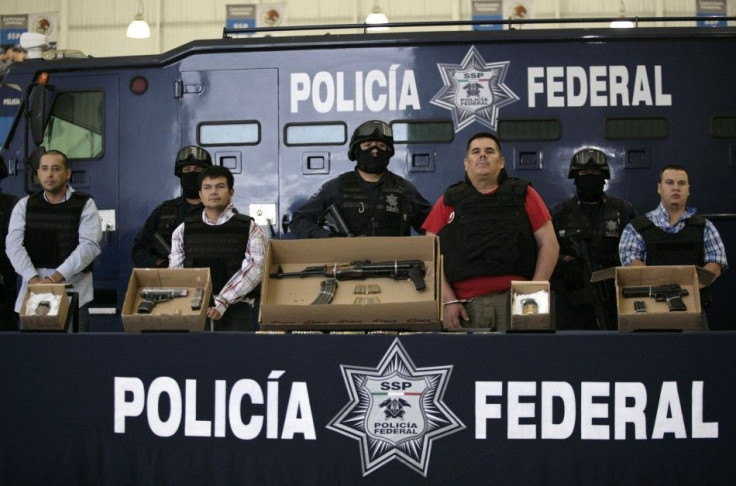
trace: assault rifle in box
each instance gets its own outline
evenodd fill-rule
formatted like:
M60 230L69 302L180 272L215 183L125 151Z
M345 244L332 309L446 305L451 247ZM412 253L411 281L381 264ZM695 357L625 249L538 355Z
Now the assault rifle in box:
M299 272L283 272L281 266L278 267L278 272L269 274L271 278L307 277L320 276L342 280L359 280L377 277L387 277L396 280L411 280L417 291L425 290L426 286L424 280L426 269L424 262L420 260L386 261L373 263L369 260L353 262L347 265L326 265L307 267Z
M689 294L687 290L682 288L679 284L664 284L666 285L653 286L623 287L622 291L624 297L628 298L643 297L655 298L655 301L668 303L669 311L686 311L687 309L681 298Z

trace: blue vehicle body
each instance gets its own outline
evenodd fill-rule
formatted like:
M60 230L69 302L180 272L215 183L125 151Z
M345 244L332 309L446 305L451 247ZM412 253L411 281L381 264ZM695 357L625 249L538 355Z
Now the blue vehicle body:
M432 203L447 186L463 178L462 159L468 137L479 131L499 131L509 175L529 179L549 206L574 194L574 186L568 176L569 160L580 147L596 147L607 153L612 175L606 192L629 201L642 211L654 209L659 201L656 185L661 167L672 162L690 168L691 204L715 223L733 259L736 237L736 96L736 64L728 61L736 50L736 29L642 28L628 30L584 29L341 35L196 41L157 56L23 62L11 69L0 87L2 125L8 134L0 152L9 174L2 182L2 191L22 196L34 189L26 160L34 145L21 109L29 85L48 72L47 112L61 93L102 92L93 144L102 144L94 157L72 159L72 187L91 193L113 222L103 234L103 253L95 263L96 307L110 309L108 317L98 316L98 329L122 329L118 318L133 264L130 255L133 239L154 206L179 194L179 181L173 174L174 156L182 145L199 144L208 149L217 163L230 167L235 174L235 206L254 217L273 238L287 238L290 215L327 180L354 167L346 155L351 132L358 124L370 119L387 120L406 141L398 141L389 168L412 181ZM712 329L733 329L736 311L734 271L727 271L714 285L709 320ZM60 112L90 119L70 106Z

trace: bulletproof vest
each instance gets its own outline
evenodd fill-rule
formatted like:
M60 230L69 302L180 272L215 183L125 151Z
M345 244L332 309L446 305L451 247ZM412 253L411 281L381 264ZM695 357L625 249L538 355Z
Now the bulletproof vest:
M562 216L558 230L562 246L561 253L583 257L579 244L586 244L591 261L591 265L594 269L607 268L619 265L618 246L623 228L622 225L624 202L620 199L606 196L603 201L603 205L600 219L592 222L582 207L577 196L564 201L565 212Z
M444 204L454 207L454 219L438 233L444 258L444 270L448 281L453 282L471 277L482 276L519 275L530 279L535 271L537 247L525 207L526 193L530 182L520 179L509 178L503 182L495 193L488 195L483 195L467 182L461 182L448 188L444 195Z
M203 207L200 203L198 211L186 212L189 205L183 196L178 198L165 201L161 204L161 210L159 214L158 226L155 231L165 240L171 248L171 239L177 227L189 216L200 216ZM148 251L156 254L167 259L168 255L161 247L157 245L154 239L155 235L151 235L151 239L148 243Z
M697 215L693 216L685 221L685 227L677 233L671 234L667 233L653 224L649 218L644 215L632 220L632 225L644 239L646 246L646 265L704 265L704 241L705 219Z
M90 195L75 190L66 201L56 204L52 204L46 201L41 191L29 197L27 202L25 228L24 245L34 266L38 268L55 268L62 264L79 244L79 226L83 210Z
M222 288L233 275L241 268L249 238L250 227L252 219L246 215L236 214L222 225L208 225L203 222L201 215L190 216L185 220L184 235L184 242L185 254L184 267L191 268L209 268L213 286L213 295L219 294Z
M383 175L379 198L375 201L371 201L368 194L360 184L359 175L354 172L350 172L339 175L342 200L339 205L341 213L353 234L371 236L407 236L411 233L404 217L404 195L406 184L404 180L388 171Z
M181 222L178 212L178 208L175 199L165 201L161 206L161 211L157 231L170 242L172 234Z

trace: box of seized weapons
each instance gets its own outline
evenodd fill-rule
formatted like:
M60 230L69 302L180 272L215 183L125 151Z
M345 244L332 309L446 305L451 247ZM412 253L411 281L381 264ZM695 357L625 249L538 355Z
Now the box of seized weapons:
M129 281L121 314L123 325L126 332L157 331L204 331L206 315L212 291L212 286L209 268L164 269L148 268L134 268Z
M690 265L682 266L633 266L608 268L593 273L591 282L614 278L615 284L619 331L628 331L707 330L707 326L702 323L701 314L700 285L708 285L715 279L715 274L703 268Z
M70 306L65 284L61 284L37 284L28 286L21 309L20 316L21 331L65 331Z
M433 236L412 236L408 237L372 237L284 240L269 240L262 283L259 322L261 330L310 330L314 331L369 330L441 330L441 273L438 238Z

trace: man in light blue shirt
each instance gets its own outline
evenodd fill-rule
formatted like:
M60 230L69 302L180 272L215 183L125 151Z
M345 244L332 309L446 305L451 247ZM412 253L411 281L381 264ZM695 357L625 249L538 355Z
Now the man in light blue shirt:
M49 283L70 283L79 296L79 331L89 331L88 305L93 299L93 282L91 264L100 253L101 228L97 208L91 196L74 190L68 184L71 174L67 157L61 151L49 150L42 155L37 173L43 191L21 199L14 208L11 216L6 244L6 252L15 270L22 278L22 286L17 297L15 310L20 313L28 284Z
M619 254L622 265L696 265L701 266L714 273L718 277L728 266L724 244L715 226L708 220L696 214L696 209L686 205L690 188L688 176L685 168L674 165L668 165L661 170L658 189L661 199L659 206L645 215L635 219L624 229L619 245ZM709 294L701 290L704 305L709 304Z

